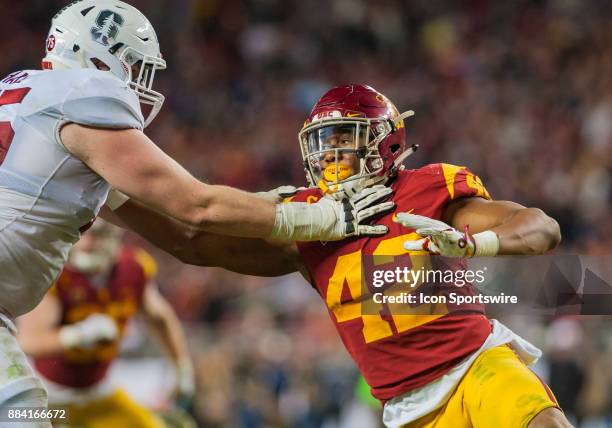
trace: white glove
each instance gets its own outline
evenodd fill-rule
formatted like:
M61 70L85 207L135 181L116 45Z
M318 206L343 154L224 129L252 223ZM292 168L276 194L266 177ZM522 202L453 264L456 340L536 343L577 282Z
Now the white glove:
M289 185L284 185L271 190L270 191L256 192L255 195L262 198L270 201L274 203L281 203L285 199L289 197L294 196L298 191L306 189L305 187L297 187Z
M195 378L193 366L190 360L188 359L182 359L178 361L175 367L175 382L176 380L175 393L176 396L184 399L192 399L195 394Z
M380 225L371 226L362 224L376 216L390 211L396 207L394 202L382 202L392 194L393 190L380 184L363 190L350 198L337 201L328 196L323 197L316 203L289 203L276 205L276 219L272 233L270 238L294 241L331 241L340 240L351 236L372 235L370 236L384 235L388 230L386 226Z
M81 321L61 327L59 334L59 339L63 347L67 349L78 347L83 348L91 347L101 341L111 341L117 338L119 333L116 322L109 316L105 314L93 314Z
M461 232L441 221L418 215L406 213L398 213L395 221L410 229L415 229L417 234L425 238L414 241L405 241L403 245L406 250L413 251L427 251L432 254L437 254L448 257L496 256L499 250L499 239L494 231L486 231L470 236L468 226Z

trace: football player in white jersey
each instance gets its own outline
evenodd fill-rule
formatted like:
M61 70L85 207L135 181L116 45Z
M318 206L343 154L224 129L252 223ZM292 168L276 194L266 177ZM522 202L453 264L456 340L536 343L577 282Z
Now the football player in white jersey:
M113 201L107 197L112 187L145 205L193 228L226 235L291 240L336 240L353 235L386 233L386 227L362 224L377 214L393 208L393 202L383 202L391 192L382 186L354 194L340 201L332 198L316 205L292 203L279 205L229 187L208 185L197 180L164 153L142 132L159 111L165 97L152 89L156 70L165 69L156 34L147 18L132 6L117 0L80 0L67 5L53 19L47 41L43 69L14 72L0 81L0 326L0 407L10 405L45 405L46 396L38 380L34 378L11 334L14 329L13 318L30 310L37 304L60 272L72 245L97 215L105 203L112 208ZM141 108L142 103L149 105L150 110L144 118Z

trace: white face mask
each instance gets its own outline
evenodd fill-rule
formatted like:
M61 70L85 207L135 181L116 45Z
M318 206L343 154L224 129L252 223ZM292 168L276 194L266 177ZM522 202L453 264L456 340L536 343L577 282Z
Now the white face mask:
M115 258L113 255L106 253L90 253L76 250L71 253L70 260L70 264L83 273L88 274L95 274L107 272L114 264Z
M73 248L70 253L69 259L69 263L84 274L106 274L111 270L115 263L121 247L121 234L112 234L99 240L94 248L87 251L80 248L78 242ZM96 232L93 230L87 233ZM94 225L92 229L98 226Z

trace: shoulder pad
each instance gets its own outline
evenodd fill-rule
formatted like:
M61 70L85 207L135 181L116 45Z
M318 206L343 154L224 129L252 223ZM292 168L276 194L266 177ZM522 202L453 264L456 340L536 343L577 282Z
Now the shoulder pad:
M61 114L69 121L81 124L106 128L131 128L144 129L144 121L137 95L123 82L115 76L108 72L92 70L92 74L84 79L68 93L61 107Z
M20 113L25 116L39 112L43 112L65 121L96 127L121 129L126 128L144 129L144 121L137 95L125 83L109 72L89 69L80 69L76 70L58 70L41 72L32 77L32 89L28 103L24 103L23 109Z
M423 179L423 182L427 184L431 190L437 189L442 190L446 193L449 200L459 199L465 197L481 197L487 199L492 199L479 177L466 167L442 163L431 164L426 165L418 169L406 171L416 177Z

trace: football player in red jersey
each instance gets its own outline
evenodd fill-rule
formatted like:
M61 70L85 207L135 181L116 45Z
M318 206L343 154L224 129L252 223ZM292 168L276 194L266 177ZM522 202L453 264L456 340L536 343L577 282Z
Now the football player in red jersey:
M120 229L102 220L97 220L92 227L72 249L68 263L51 291L34 310L20 319L18 340L24 350L33 360L34 366L48 387L50 404L67 410L66 419L58 419L58 422L81 427L164 427L163 423L149 411L135 402L122 390L111 385L107 376L110 366L115 358L128 321L139 311L143 314L148 326L160 339L176 368L176 394L188 399L194 392L193 371L184 334L174 311L161 295L153 282L157 266L152 257L142 249L122 246Z
M132 201L119 208L122 219L149 239L188 263L222 267L246 274L271 276L300 271L323 299L342 340L376 397L384 403L384 421L387 427L565 427L570 426L550 391L527 366L540 356L540 351L497 321L488 319L481 304L457 307L450 304L437 307L381 304L374 302L371 283L363 286L367 266L373 256L386 256L386 266L409 266L414 269L430 260L430 253L456 258L454 269L463 269L464 257L518 254L542 254L557 246L561 238L558 223L537 208L527 208L511 201L493 201L479 178L466 168L447 164L433 164L412 170L404 170L400 163L415 148L407 148L404 121L412 112L401 114L385 96L368 86L348 85L331 89L317 102L305 123L299 138L310 187L297 192L289 200L316 203L325 193L342 197L376 184L383 184L393 188L397 214L386 214L377 222L388 227L389 233L384 237L350 238L336 242L285 242L221 237L213 234L192 231L161 216L154 221L140 222L144 207ZM456 288L457 293L472 295L475 291L470 285ZM274 198L287 189L268 194Z

